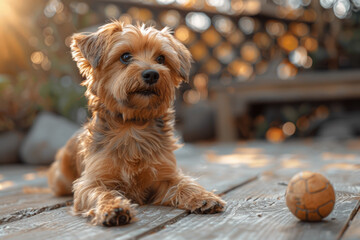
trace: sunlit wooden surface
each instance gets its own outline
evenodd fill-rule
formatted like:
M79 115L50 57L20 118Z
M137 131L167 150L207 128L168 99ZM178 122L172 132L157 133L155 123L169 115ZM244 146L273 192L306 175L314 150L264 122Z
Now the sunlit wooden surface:
M360 239L360 140L337 141L325 141L306 140L302 141L291 141L280 144L272 144L265 142L241 142L229 144L209 144L187 145L176 152L179 164L183 171L196 178L205 187L222 195L228 204L224 213L211 215L202 215L190 214L185 211L168 207L142 206L138 208L138 221L126 226L108 228L90 225L86 219L71 215L71 197L56 198L51 195L46 182L46 168L20 165L14 166L5 165L0 167L0 239L7 239L340 239ZM330 180L336 190L336 205L332 213L320 223L299 222L290 212L285 205L284 195L287 181L295 174L303 170L307 170L321 172Z

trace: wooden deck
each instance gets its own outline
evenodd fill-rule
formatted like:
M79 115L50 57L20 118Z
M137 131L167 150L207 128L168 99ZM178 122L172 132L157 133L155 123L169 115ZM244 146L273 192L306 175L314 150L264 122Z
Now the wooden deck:
M179 166L188 174L197 178L199 182L209 190L216 190L228 203L224 213L211 215L202 215L190 214L185 211L168 207L142 206L138 208L138 221L126 226L109 228L97 226L91 226L87 220L70 214L71 198L54 198L46 185L45 168L18 165L14 166L5 165L0 167L0 239L151 239L300 239L360 239L360 139L343 142L320 141L306 140L273 145L265 142L250 142L216 145L187 145L176 152ZM286 183L293 175L302 170L320 171L331 181L336 191L336 205L332 213L320 223L299 222L287 209L284 199Z

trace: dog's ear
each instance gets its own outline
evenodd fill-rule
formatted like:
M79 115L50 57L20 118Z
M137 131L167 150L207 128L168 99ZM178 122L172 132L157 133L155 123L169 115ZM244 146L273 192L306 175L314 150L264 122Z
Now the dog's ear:
M174 50L177 52L180 63L180 65L178 69L177 70L178 75L181 77L182 81L189 82L189 75L191 67L191 63L193 62L191 54L187 48L171 34L169 29L168 28L164 28L161 32L165 34L170 41L170 43Z
M85 60L90 64L93 69L95 69L99 64L101 57L103 54L103 44L101 44L101 35L97 33L93 33L86 35L81 33L79 34L75 34L72 39L73 39L72 45L71 46L74 60L77 62Z
M86 76L101 64L104 54L106 48L110 38L112 34L116 31L121 31L123 27L122 23L118 22L112 22L101 27L97 32L93 33L84 33L74 34L72 37L71 49L73 58L76 61L82 75Z

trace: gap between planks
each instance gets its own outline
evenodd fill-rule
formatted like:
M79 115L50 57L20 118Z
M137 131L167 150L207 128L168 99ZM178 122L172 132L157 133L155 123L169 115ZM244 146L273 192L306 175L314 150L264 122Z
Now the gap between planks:
M0 225L20 220L26 218L27 218L40 214L40 213L49 211L53 210L72 205L73 201L74 200L69 200L62 203L58 203L53 205L48 206L39 208L32 208L24 209L8 215L4 217L0 218Z
M359 199L357 204L349 216L349 217L346 222L343 228L337 238L337 240L343 239L342 238L344 235L346 231L349 227L351 223L352 219L353 220L360 210L360 201Z
M73 200L67 200L67 201L39 208L30 208L21 210L10 214L4 217L0 218L0 225L4 224L9 223L23 219L32 217L44 212L48 212L54 210L72 205ZM149 235L160 231L167 226L174 224L184 218L191 214L189 213L191 212L185 211L176 216L140 234L133 237L132 239L140 239ZM258 179L260 175L256 175L247 179L237 184L229 187L223 191L219 192L219 195L223 195L228 193L243 186L252 182Z
M151 234L153 234L160 231L166 227L167 226L174 224L184 218L190 215L191 213L188 211L186 211L167 221L143 233L138 235L131 239L140 239L145 237ZM259 174L255 176L250 178L245 181L244 181L229 188L219 193L220 197L221 196L230 192L241 187L254 181L258 179L259 178Z

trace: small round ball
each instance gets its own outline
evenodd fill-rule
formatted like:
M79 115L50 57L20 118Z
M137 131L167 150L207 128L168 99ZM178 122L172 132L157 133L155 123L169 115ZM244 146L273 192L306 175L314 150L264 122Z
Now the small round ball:
M305 171L297 174L291 179L288 185L286 192L286 202L287 206L292 213L294 215L301 220L306 221L319 221L329 215L333 209L335 202L335 193L333 188L329 180L319 173Z

